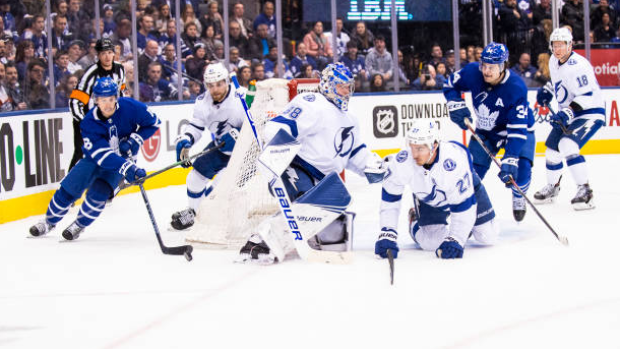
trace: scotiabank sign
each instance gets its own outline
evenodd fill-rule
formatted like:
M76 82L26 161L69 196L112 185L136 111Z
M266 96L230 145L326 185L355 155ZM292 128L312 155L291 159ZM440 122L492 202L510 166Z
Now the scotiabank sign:
M600 86L620 86L620 48L614 49L591 49L591 57L590 61L593 67ZM585 57L585 50L574 50L579 54Z

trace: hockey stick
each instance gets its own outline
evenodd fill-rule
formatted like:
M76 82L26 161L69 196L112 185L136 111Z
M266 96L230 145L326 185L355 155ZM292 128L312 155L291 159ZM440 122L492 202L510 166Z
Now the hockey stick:
M551 121L554 123L558 124L562 131L564 135L570 135L571 133L571 131L567 129L565 125L563 123L555 121ZM557 115L551 107L546 103L545 102L545 107L549 110L552 115L555 116Z
M139 187L144 201L152 224L155 232L156 237L162 252L169 255L184 255L188 262L193 260L192 254L193 248L191 245L187 245L172 247L168 247L164 245L153 213L145 190L142 182L137 182Z
M209 149L204 150L201 152L191 156L187 159L176 162L164 168L154 172L144 177L129 183L128 187L130 186L143 184L146 180L156 176L171 169L181 165L186 162L210 153L224 146L225 142L221 142L221 143L214 147Z
M394 258L391 249L387 249L386 253L387 253L388 260L390 269L390 284L393 285L394 283L394 267L395 269L394 262Z
M564 236L560 236L551 226L538 210L535 206L529 199L526 195L516 183L514 179L510 175L510 182L513 186L523 197L538 216L549 229L552 233L563 245L568 246L568 239ZM475 132L472 126L470 121L466 117L465 122L467 127L482 148L491 159L497 166L501 171L501 165L498 159L497 160Z

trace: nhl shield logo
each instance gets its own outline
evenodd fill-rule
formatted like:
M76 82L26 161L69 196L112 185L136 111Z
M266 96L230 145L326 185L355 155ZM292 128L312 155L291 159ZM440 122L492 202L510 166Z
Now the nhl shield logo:
M373 109L373 132L375 137L379 138L383 138L394 137L398 135L398 115L397 108L393 106L378 106Z

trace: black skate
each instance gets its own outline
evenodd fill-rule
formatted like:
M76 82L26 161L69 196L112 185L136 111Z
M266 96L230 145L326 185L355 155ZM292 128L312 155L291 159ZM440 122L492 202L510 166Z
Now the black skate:
M29 231L32 236L35 237L43 236L55 228L55 225L50 224L48 223L44 220L43 220L30 227Z
M515 221L520 222L523 220L526 213L526 202L524 197L513 197L513 216L515 220Z
M534 202L537 204L543 204L554 203L555 199L559 194L561 177L556 184L548 184L540 190L534 194Z
M578 186L578 190L576 195L571 201L571 205L572 203L574 209L579 211L582 210L586 210L595 208L593 200L593 192L587 182L586 184Z
M186 208L188 209L182 210L177 212L172 215L171 225L173 229L181 231L189 228L194 225L194 219L196 215L194 210L190 208Z
M241 249L239 253L239 257L238 262L244 263L249 262L255 262L259 264L272 264L278 261L277 257L270 253L270 249L264 241L260 237L258 234L253 234L246 243Z
M84 229L84 228L80 226L77 222L73 222L72 224L63 231L62 235L65 240L70 241L75 240L79 238L80 234Z

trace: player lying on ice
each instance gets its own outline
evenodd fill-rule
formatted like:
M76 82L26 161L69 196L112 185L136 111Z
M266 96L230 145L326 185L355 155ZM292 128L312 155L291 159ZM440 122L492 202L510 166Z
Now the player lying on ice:
M84 156L69 172L60 184L60 188L54 194L49 204L45 218L30 228L30 234L35 237L44 235L55 228L69 210L73 202L82 196L83 192L88 189L85 199L81 206L76 220L63 231L62 235L65 240L76 240L81 232L99 216L105 207L107 199L111 197L124 177L129 183L146 176L145 170L137 167L131 159L138 153L141 145L156 132L161 121L142 103L129 98L118 98L118 86L111 77L101 77L94 83L93 94L96 100L96 108L91 109L84 118L80 125L81 132L84 143L82 148Z
M302 258L309 259L309 255L321 258L317 250L345 251L350 245L353 215L344 211L350 202L350 197L338 174L346 168L360 175L366 175L370 183L380 182L386 169L384 163L378 155L369 151L362 140L357 118L348 111L348 104L354 88L354 77L345 65L338 63L329 65L322 71L319 92L298 94L279 115L268 122L265 127L265 145L259 160L262 175L267 175L272 193L277 197L285 215L292 210L296 214L287 218L279 213L263 221L240 251L240 262L255 261L266 264L282 261L286 255L296 250Z
M409 186L413 194L415 211L413 219L410 224L409 231L414 241L424 250L435 251L437 257L446 259L462 258L465 244L471 235L481 244L493 244L498 235L494 217L495 213L485 189L473 168L471 153L462 145L455 142L440 142L436 122L427 120L417 119L406 136L407 147L396 155L389 158L389 166L383 182L380 222L382 228L375 246L375 253L383 258L387 258L387 249L391 250L396 259L399 249L397 242L397 230L401 201L405 186Z

